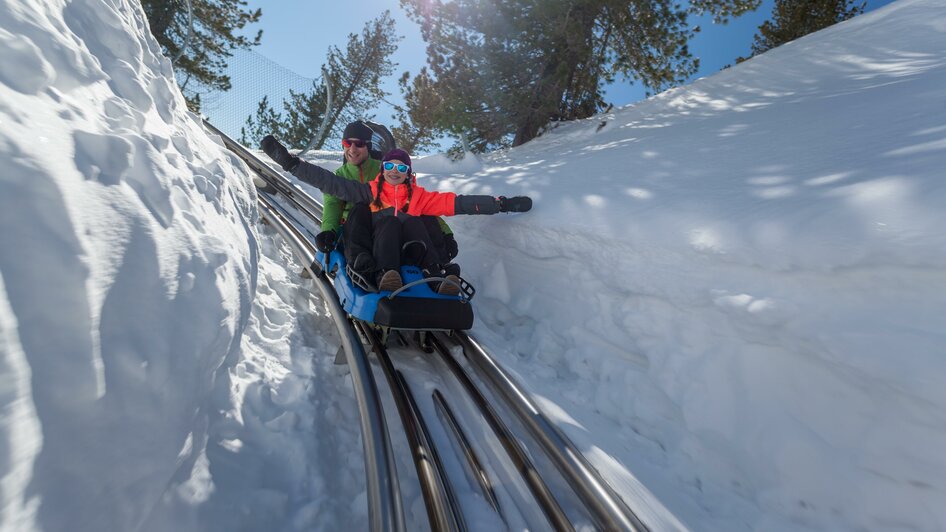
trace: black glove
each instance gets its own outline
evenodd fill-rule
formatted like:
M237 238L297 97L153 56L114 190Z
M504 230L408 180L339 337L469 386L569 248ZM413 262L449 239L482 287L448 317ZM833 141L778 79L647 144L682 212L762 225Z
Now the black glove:
M337 234L335 230L328 230L318 233L315 237L315 244L318 250L324 253L329 253L336 248Z
M454 259L458 254L458 244L453 234L444 234L444 246L447 254L448 260Z
M286 171L292 171L300 162L299 158L290 154L288 150L271 135L266 135L261 142L261 148L266 154Z
M532 206L532 200L527 196L518 196L509 198L501 196L498 199L500 212L525 212L531 210Z

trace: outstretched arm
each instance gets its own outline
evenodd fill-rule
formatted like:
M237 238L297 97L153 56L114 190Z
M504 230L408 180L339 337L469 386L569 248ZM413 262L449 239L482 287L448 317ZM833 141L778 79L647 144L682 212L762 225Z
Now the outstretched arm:
M321 167L301 161L291 172L294 176L307 183L318 188L324 193L333 195L340 199L350 202L369 202L373 199L369 185L341 177Z
M261 149L283 168L304 182L318 188L323 192L336 196L346 201L357 202L369 202L373 199L368 185L346 179L316 165L303 161L298 157L290 154L286 148L271 135L267 135L261 142Z
M494 214L498 212L525 212L530 210L532 206L532 199L526 196L519 196L508 198L502 196L498 197L482 195L457 195L455 199L455 204L454 208L455 214Z

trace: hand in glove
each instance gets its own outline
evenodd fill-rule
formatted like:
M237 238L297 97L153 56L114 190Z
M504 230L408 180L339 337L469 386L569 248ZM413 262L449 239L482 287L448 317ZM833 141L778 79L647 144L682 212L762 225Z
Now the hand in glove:
M318 233L315 237L315 244L318 250L322 251L324 253L330 253L335 248L337 239L337 234L335 230L328 230Z
M509 198L502 196L498 197L499 205L499 212L525 212L531 210L532 206L532 200L527 196L518 196Z
M299 158L290 154L288 150L271 135L266 135L261 142L261 148L266 154L286 171L292 171L300 162Z
M458 254L458 244L453 234L444 234L444 246L449 260L454 259Z

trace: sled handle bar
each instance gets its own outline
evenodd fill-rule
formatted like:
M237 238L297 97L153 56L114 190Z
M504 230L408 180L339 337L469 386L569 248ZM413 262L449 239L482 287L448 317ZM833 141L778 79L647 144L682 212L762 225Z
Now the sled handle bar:
M404 285L393 292L388 297L388 299L392 299L402 292L416 285L437 281L449 283L457 287L460 291L458 295L460 295L462 301L466 302L470 301L470 297L465 292L461 284L445 277L426 277L428 278L419 279Z

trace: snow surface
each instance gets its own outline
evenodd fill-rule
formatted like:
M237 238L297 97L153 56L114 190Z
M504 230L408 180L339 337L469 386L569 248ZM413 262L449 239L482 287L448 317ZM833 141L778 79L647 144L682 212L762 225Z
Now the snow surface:
M941 530L946 528L946 169L946 13L941 0L901 0L691 84L592 119L562 125L520 148L454 163L438 155L415 161L424 186L467 193L530 194L536 209L525 214L454 218L465 276L477 286L475 337L502 361L629 502L655 495L685 527L697 530ZM349 376L332 362L339 342L333 324L282 242L259 224L249 172L189 115L139 6L120 0L0 1L0 408L0 530L360 530L368 525L358 419ZM418 487L403 482L409 529L426 527ZM487 530L496 525L485 512L473 528ZM319 160L333 168L339 155L322 153Z

